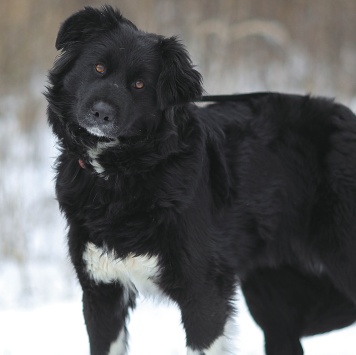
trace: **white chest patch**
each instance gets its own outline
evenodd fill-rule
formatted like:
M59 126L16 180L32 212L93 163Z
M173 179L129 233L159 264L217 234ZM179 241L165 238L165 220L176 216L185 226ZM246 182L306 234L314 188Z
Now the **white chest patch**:
M91 278L98 283L107 283L120 282L125 288L130 289L135 292L139 292L145 295L155 295L161 293L156 283L160 274L158 263L158 258L155 256L138 256L130 255L123 259L118 258L114 250L109 250L106 248L101 248L90 242L89 241L83 254L83 259L86 266L86 270Z
M99 175L103 175L105 171L103 167L99 164L98 159L98 158L105 150L118 145L120 143L119 142L116 138L115 140L108 142L99 142L96 147L88 150L88 154L91 160L91 163L94 169Z

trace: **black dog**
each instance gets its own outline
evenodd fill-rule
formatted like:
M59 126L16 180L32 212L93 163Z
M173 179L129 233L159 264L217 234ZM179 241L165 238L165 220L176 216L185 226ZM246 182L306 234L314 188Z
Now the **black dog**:
M198 100L202 95L201 76L194 68L186 51L177 39L143 32L109 6L99 10L88 8L75 14L65 21L59 32L56 47L62 51L49 75L48 102L48 119L62 149L57 164L56 194L69 225L68 239L70 254L83 290L84 314L93 355L121 355L126 353L127 333L125 322L129 309L134 307L136 292L153 293L168 297L180 306L189 355L232 353L227 334L234 312L232 303L237 285L242 282L252 312L265 331L268 354L302 354L299 337L304 334L328 330L351 323L355 317L356 281L356 118L350 110L327 99L272 93L264 93L242 96L240 100L199 108L190 102ZM350 319L339 322L340 315L335 304L339 302L354 313ZM317 321L323 307L330 312L329 329L322 329L323 319ZM287 313L269 314L280 298ZM305 315L300 317L290 317L296 309ZM321 303L320 307L311 306L310 302ZM329 290L330 298L326 298L324 290Z

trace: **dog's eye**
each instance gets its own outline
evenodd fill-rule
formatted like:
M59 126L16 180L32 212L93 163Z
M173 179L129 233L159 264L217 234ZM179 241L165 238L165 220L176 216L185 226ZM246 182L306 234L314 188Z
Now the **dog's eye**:
M139 80L135 81L133 85L135 87L133 88L139 89L143 89L145 85L143 81L142 80Z
M96 64L95 67L96 72L102 74L104 74L106 70L106 69L105 65L101 64Z

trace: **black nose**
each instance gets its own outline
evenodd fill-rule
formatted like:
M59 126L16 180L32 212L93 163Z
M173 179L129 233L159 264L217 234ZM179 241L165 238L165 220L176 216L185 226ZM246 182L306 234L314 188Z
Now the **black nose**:
M114 107L107 103L102 101L98 101L100 102L95 103L92 108L92 114L97 120L104 121L108 121L106 122L112 121L115 115L115 111Z

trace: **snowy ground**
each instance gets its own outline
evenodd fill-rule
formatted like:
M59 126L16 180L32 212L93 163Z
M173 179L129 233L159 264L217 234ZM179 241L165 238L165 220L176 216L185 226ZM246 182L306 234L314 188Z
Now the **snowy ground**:
M0 310L0 355L21 355L25 354L48 355L61 355L66 354L85 355L89 354L87 338L81 311L81 305L79 297L71 301L48 304L40 307L25 309ZM156 305L147 300L142 300L131 318L129 329L131 334L130 355L185 355L184 342L184 334L180 323L179 312L175 307L166 305ZM336 331L326 335L309 338L303 341L305 355L356 355L356 327L354 326L341 331ZM236 332L236 353L243 355L263 355L263 340L261 331L255 326L246 309L244 302L239 301L240 313L237 318L238 328Z

